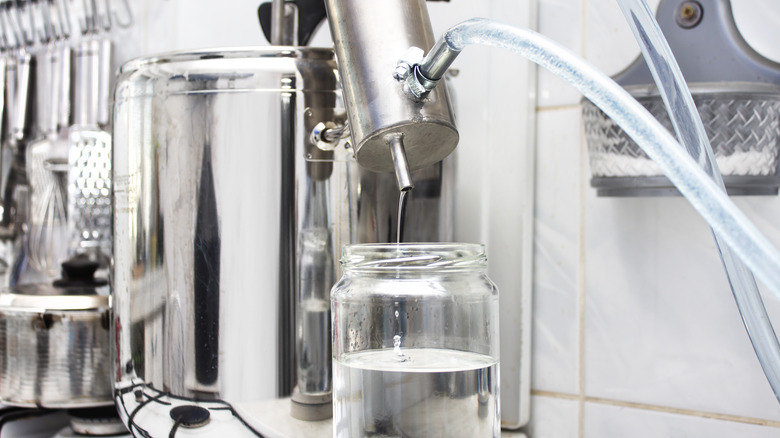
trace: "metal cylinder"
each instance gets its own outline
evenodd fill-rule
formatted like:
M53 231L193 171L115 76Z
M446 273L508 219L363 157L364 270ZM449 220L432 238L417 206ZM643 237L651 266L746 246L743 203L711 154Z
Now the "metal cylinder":
M99 80L100 66L100 41L91 38L82 40L75 49L73 62L74 76L73 109L73 121L75 125L97 125L99 108L98 108L100 84Z
M110 341L109 334L110 308L107 290L92 295L64 294L47 284L22 286L0 293L0 402L10 405L30 407L57 408L79 408L110 405L112 401L110 371Z
M424 0L326 0L329 22L339 66L345 101L358 163L369 170L392 173L395 169L389 140L401 133L410 168L414 170L428 166L441 160L453 151L459 140L446 87L439 86L423 100L413 101L408 98L392 76L397 62L412 45L426 49L434 44L435 40Z
M333 278L334 264L322 263L349 233L341 234L339 215L347 202L346 163L334 163L334 152L322 152L309 142L311 129L319 122L332 121L339 97L334 52L325 49L253 48L166 54L124 64L117 82L114 113L114 254L113 275L116 346L114 385L120 413L135 434L142 429L155 436L167 436L174 424L168 410L184 405L205 409L226 405L236 410L212 411L212 421L202 426L203 433L218 432L234 436L255 436L257 430L247 409L251 403L290 395L295 381L295 330L293 315L296 291L302 281L327 300L331 284L300 279L302 273ZM329 390L329 361L302 371L328 374L314 384L316 390ZM328 317L319 341L310 343L323 352L310 357L329 357ZM170 404L144 403L152 397ZM301 239L314 235L316 242Z

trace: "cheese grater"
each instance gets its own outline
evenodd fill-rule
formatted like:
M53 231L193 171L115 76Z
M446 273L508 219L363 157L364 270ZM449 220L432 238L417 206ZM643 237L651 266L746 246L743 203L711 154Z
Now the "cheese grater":
M110 79L110 69L100 67L110 65L111 48L109 39L98 40L90 38L81 42L75 51L74 62L75 86L73 114L74 123L69 132L68 177L68 220L71 248L78 253L89 253L103 261L108 260L111 250L111 135L102 128L108 121L108 115L101 110L100 100L108 98L107 93L101 94L101 89L105 90Z

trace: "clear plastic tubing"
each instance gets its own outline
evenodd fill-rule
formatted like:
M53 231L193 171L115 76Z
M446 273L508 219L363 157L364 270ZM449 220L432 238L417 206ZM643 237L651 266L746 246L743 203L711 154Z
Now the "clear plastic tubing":
M571 84L616 122L653 160L712 228L719 241L721 253L732 284L753 284L748 268L780 299L780 253L725 194L721 181L717 183L704 170L701 165L694 160L652 115L621 87L590 64L553 41L535 32L476 17L450 28L433 48L420 67L422 73L434 72L428 79L437 79L467 45L484 45L506 49L537 63ZM745 318L747 328L773 387L777 381L775 371L770 372L778 363L772 354L771 340L766 331L756 327L771 327L757 291L751 299L748 293L743 296L740 287L733 287L741 311L749 316ZM734 254L748 266L740 267ZM706 160L698 153L697 159Z
M617 0L640 47L664 102L678 138L688 153L725 192L725 187L704 127L682 73L660 28L645 0ZM780 344L767 314L754 277L742 261L734 255L730 247L722 241L718 234L713 233L737 305L759 361L776 397L780 401Z

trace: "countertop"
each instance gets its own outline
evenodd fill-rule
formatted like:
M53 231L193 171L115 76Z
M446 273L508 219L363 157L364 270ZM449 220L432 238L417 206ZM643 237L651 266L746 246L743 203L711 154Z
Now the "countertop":
M290 416L290 398L271 400L259 402L246 403L239 406L234 406L239 413L259 432L268 438L290 438L297 437L318 438L328 438L332 436L332 419L311 422L298 420ZM512 431L502 431L501 438L526 438L525 433Z

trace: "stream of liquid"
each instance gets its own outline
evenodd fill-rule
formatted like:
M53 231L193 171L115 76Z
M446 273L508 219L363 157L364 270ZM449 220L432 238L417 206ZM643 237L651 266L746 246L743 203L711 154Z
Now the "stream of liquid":
M397 228L397 244L401 243L403 232L403 226L405 221L407 201L407 195L412 189L400 191L399 203L398 207Z

